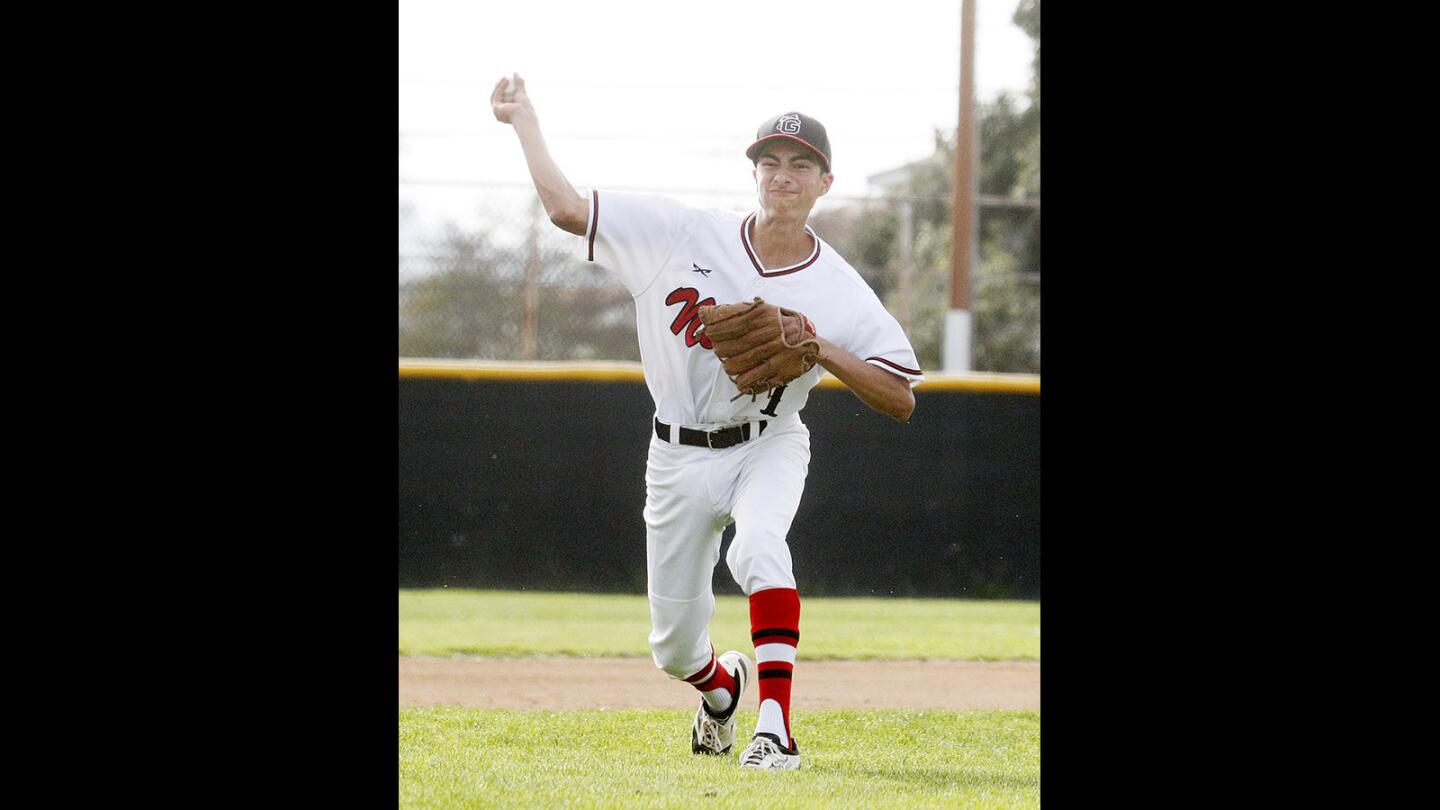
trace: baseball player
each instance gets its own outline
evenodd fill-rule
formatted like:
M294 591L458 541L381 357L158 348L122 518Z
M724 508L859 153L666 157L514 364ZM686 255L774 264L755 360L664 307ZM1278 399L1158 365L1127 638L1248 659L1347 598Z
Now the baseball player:
M798 644L800 604L786 537L802 496L810 457L809 432L798 415L824 370L833 374L871 408L904 423L915 407L912 387L925 379L906 335L857 272L806 225L812 206L832 187L831 150L825 128L811 117L791 111L764 122L744 154L752 161L759 207L745 215L693 208L664 197L573 188L550 156L523 79L517 75L497 81L491 99L494 116L515 129L541 202L555 226L578 236L580 255L616 275L633 295L645 381L655 404L646 475L647 576L652 626L649 641L656 667L701 692L691 731L691 750L720 756L732 750L738 701L753 681L759 690L759 718L739 766L759 770L799 769L800 751L791 727L790 698ZM734 303L751 312L757 298L783 308L780 329L769 324L769 338L783 332L785 347L805 342L803 373L752 396L740 393L727 365L743 364L743 357L719 357L702 318ZM706 630L715 606L711 584L724 530L732 522L737 527L725 562L748 598L755 660L736 650L716 655Z

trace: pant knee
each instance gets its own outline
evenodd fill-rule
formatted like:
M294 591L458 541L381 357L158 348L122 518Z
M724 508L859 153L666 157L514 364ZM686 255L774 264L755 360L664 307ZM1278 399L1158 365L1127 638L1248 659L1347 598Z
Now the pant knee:
M657 667L673 678L684 679L694 674L709 662L711 651L707 638L703 636L698 640L682 641L671 638L657 638L652 634L650 641L653 661Z
M694 599L686 600L672 600L651 595L652 628L648 639L655 665L673 677L682 679L693 674L708 662L711 654L707 628L714 611L714 596L708 593Z
M784 537L772 535L746 537L743 542L738 533L727 554L726 562L735 581L747 595L757 591L775 588L796 588L791 555Z

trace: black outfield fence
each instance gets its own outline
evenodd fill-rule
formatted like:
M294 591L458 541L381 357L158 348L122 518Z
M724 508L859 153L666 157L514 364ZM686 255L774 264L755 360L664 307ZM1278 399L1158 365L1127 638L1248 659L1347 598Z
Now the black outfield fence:
M644 470L654 408L637 365L525 365L402 361L398 395L398 575L400 587L455 587L645 593ZM1040 598L1040 402L1038 377L1023 375L940 375L916 389L917 408L905 426L872 411L836 381L828 379L813 391L802 416L811 433L812 457L806 491L788 538L802 595ZM723 563L715 574L716 593L740 593Z

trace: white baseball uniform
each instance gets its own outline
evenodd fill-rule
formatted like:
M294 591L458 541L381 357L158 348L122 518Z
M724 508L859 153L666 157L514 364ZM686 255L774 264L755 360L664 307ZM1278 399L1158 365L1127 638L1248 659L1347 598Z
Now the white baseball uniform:
M804 313L823 337L860 358L918 385L924 378L907 337L861 276L832 248L807 228L815 243L812 254L792 267L764 268L751 244L751 224L756 215L699 209L659 196L591 191L588 226L580 245L583 257L617 274L635 299L638 338L646 383L656 407L646 475L647 564L652 622L650 641L656 665L679 679L705 665L713 654L706 629L715 609L711 580L725 526L734 521L737 530L726 558L731 573L747 595L767 588L795 588L786 536L799 505L810 456L808 431L798 415L824 371L820 364L787 385L757 397L741 396L710 349L697 310L703 305L751 301L754 297ZM681 428L710 432L748 423L748 440L720 449L679 444Z

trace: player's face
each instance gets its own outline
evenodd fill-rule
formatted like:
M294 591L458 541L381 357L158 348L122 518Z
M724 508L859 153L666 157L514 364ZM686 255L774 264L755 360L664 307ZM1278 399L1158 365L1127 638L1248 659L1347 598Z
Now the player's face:
M812 150L793 142L777 140L766 145L758 157L753 175L756 181L759 198L763 208L773 214L808 213L818 198L828 192L834 176L824 170L821 160Z

